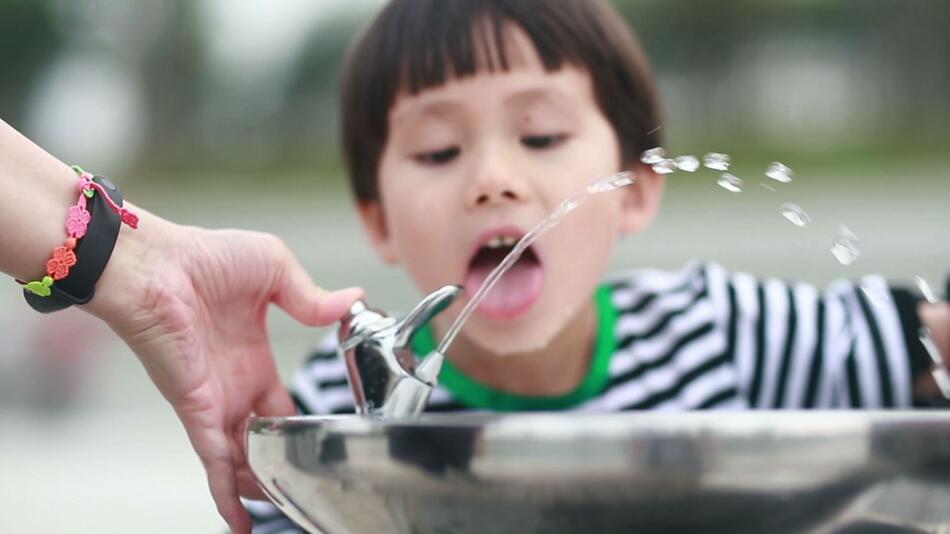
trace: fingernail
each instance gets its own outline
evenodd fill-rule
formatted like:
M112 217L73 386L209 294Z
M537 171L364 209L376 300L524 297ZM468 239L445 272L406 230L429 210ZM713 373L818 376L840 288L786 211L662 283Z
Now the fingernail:
M337 294L344 295L349 299L355 299L363 297L364 290L360 287L355 286L337 290L333 293Z
M324 305L333 308L340 307L345 308L357 300L362 297L362 289L354 287L332 291L324 301Z

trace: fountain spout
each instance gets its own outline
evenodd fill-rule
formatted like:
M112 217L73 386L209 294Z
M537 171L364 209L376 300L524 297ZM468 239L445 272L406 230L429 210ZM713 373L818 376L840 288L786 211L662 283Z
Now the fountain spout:
M363 301L355 302L340 326L338 352L346 364L348 377L358 413L384 419L417 415L423 411L438 380L444 358L440 352L434 351L417 365L411 351L411 341L415 334L452 303L462 290L461 286L445 286L427 296L400 322L383 311L368 307Z

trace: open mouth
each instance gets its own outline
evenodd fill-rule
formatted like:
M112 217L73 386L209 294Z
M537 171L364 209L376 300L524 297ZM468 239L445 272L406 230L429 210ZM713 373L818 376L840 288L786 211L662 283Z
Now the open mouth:
M498 281L476 308L476 312L488 318L498 320L510 320L519 317L528 311L540 297L543 284L543 270L541 261L533 247L529 247L522 255ZM518 240L523 236L519 233L510 232L486 236L470 260L465 281L466 294L470 299L485 282L492 270L496 268L513 249Z

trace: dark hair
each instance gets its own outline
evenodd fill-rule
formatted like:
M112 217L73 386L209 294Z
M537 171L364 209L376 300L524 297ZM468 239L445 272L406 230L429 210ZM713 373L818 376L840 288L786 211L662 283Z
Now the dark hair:
M345 62L341 87L343 152L353 191L358 202L378 199L378 166L388 135L388 115L399 90L406 89L412 94L446 83L450 78L472 76L481 68L509 70L503 30L506 23L518 25L531 40L547 72L558 70L565 62L586 69L591 76L598 105L614 129L621 147L621 167L629 168L646 149L661 145L659 106L652 74L642 49L624 20L604 0L391 0L351 46Z

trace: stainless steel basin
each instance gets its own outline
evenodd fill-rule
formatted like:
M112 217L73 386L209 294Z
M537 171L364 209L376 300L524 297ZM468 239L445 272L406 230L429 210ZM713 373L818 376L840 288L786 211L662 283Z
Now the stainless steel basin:
M849 532L881 527L901 532L929 532L950 530L950 412L732 412L580 414L427 415L418 420L380 421L351 416L254 419L247 435L249 463L261 486L284 513L309 530L332 533L427 532L613 532L686 531L757 532Z

